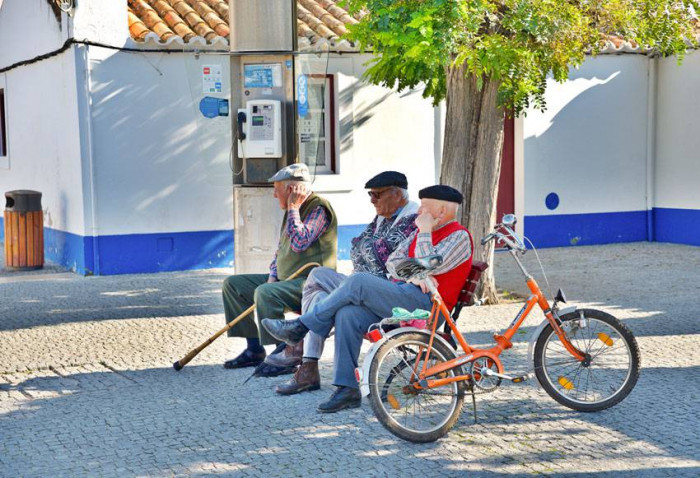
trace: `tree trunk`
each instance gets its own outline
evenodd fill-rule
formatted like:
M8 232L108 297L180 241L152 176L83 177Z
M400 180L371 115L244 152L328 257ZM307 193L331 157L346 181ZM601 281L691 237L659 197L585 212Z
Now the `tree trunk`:
M447 69L447 98L445 138L441 168L441 183L457 188L464 194L460 222L466 226L474 237L473 259L493 264L494 240L486 246L481 246L480 239L491 231L496 221L496 206L504 133L504 111L496 105L499 82L485 78L480 90L477 85L477 78L471 74L467 75L464 66L454 66ZM492 266L484 274L477 294L492 304L498 302Z

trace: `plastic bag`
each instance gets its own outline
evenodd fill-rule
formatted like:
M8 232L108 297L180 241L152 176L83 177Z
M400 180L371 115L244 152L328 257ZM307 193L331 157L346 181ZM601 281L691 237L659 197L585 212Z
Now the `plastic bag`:
M392 319L399 319L399 324L403 327L407 326L421 329L426 328L428 319L430 316L430 312L422 309L416 309L412 312L400 307L394 307L392 310Z

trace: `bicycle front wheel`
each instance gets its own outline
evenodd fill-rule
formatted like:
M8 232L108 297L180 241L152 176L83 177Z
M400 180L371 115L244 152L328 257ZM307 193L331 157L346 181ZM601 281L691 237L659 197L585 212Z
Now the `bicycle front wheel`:
M415 371L420 371L426 363L428 368L455 358L455 351L435 339L428 355L429 335L408 331L394 336L381 346L374 357L370 366L370 402L375 415L382 424L393 434L408 441L420 443L434 441L446 434L458 419L462 409L465 387L464 382L457 382L438 388L427 390L417 390L412 386L417 379ZM440 378L451 377L461 373L461 367L440 373Z
M595 309L583 309L561 317L563 329L571 343L586 355L586 360L580 362L569 353L550 325L544 328L537 340L534 353L535 373L541 385L550 396L563 405L575 410L585 412L599 411L613 406L625 398L635 386L640 372L640 352L633 334L626 326L613 316Z

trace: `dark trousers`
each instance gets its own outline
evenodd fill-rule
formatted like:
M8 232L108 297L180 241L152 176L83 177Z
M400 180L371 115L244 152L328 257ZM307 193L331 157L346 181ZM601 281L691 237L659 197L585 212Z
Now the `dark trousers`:
M230 276L224 280L222 292L226 322L229 323L244 311L255 303L255 313L259 321L255 321L255 316L252 312L227 331L229 337L259 338L263 346L278 343L258 322L263 318L267 318L283 320L285 310L300 311L301 303L302 289L305 279L302 277L291 280L268 283L268 274L243 274Z

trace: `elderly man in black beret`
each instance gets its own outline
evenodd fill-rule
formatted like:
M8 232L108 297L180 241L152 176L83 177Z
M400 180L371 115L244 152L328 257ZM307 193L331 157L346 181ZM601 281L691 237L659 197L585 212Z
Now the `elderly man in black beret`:
M393 251L416 230L415 219L419 205L408 198L408 183L405 175L396 171L383 171L372 178L364 184L377 215L362 233L353 239L350 253L353 266L353 273L365 272L387 280L386 261ZM290 347L288 353L268 356L266 362L280 367L294 365L301 359L301 365L289 381L276 387L276 392L282 395L290 395L320 388L320 378L318 362L322 354L325 338L311 332L295 348ZM302 313L309 311L313 305L338 287L349 276L336 272L333 268L322 267L313 269L304 286L302 300Z
M280 321L263 319L262 324L272 336L289 344L299 343L310 331L325 337L335 325L336 330L335 345L334 378L333 383L338 387L330 398L319 405L318 410L327 413L361 406L361 395L354 375L364 334L370 325L392 315L393 306L400 306L410 310L431 308L431 300L426 280L434 281L446 306L450 309L455 305L459 292L471 269L472 255L472 241L470 233L455 220L458 207L463 199L460 192L448 186L438 185L423 189L419 193L421 203L416 220L418 230L399 246L388 259L387 266L392 282L367 273L353 274L324 299L320 301L309 311L292 321ZM432 271L432 275L423 281L402 282L396 274L395 266L407 258L426 258L437 254L443 256L443 263Z

